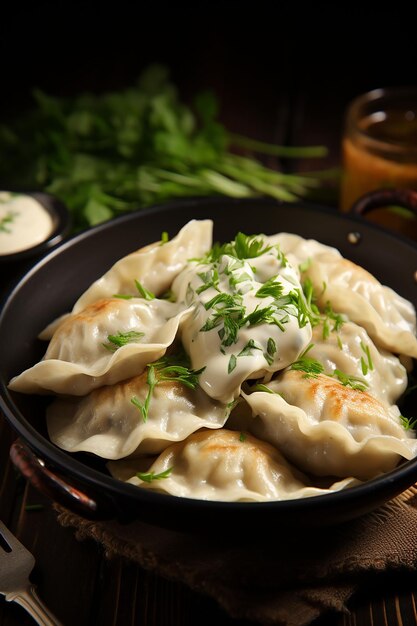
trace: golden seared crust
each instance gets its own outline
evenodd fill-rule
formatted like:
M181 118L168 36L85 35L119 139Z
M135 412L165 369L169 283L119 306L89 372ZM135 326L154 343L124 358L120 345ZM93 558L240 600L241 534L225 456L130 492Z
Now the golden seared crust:
M78 313L70 316L59 328L59 332L64 332L67 328L72 326L76 322L93 322L97 316L117 308L121 301L117 298L103 298L89 305L84 309Z
M306 388L306 397L314 403L318 402L321 404L324 400L326 403L326 418L337 420L341 419L347 408L366 414L371 414L385 416L386 412L381 402L365 391L361 391L344 385L334 378L321 374L316 377L306 377L306 375L298 371L291 371L286 373L286 381L291 380L295 381Z
M200 440L203 445L202 452L209 455L217 453L226 454L228 451L233 453L237 450L246 454L252 454L256 453L257 457L264 457L270 460L277 455L277 451L273 446L250 435L245 432L243 442L241 439L241 433L237 431L233 431L224 429L213 431L201 431L191 436L194 441Z

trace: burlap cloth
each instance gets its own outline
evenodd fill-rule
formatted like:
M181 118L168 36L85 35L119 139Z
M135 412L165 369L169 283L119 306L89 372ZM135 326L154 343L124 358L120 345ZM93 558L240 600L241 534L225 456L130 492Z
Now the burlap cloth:
M108 556L122 556L171 579L179 580L196 590L212 597L233 617L282 626L305 626L325 612L331 610L346 611L346 602L360 585L373 585L372 579L384 572L414 570L417 566L417 490L416 485L371 514L342 525L317 531L290 529L284 532L278 530L275 537L262 538L262 528L247 528L245 536L237 541L222 540L221 527L214 527L211 535L200 537L155 527L139 522L123 525L116 522L91 522L57 506L58 520L64 526L75 528L78 539L92 538L104 545Z

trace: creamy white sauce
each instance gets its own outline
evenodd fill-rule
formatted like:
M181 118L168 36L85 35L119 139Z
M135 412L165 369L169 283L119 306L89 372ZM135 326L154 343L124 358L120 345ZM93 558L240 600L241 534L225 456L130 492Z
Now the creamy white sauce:
M41 243L47 239L53 231L54 225L52 217L46 209L36 200L31 196L20 194L13 194L9 192L0 192L0 255L5 255L23 251Z
M209 396L226 403L238 397L241 384L248 379L255 379L285 368L295 361L311 340L312 330L309 322L300 326L297 307L291 303L284 309L275 308L275 297L255 295L265 282L271 279L282 288L282 297L297 289L301 292L297 271L282 262L276 250L272 250L256 258L241 261L224 254L218 262L206 263L190 262L174 281L172 289L178 300L194 307L194 313L182 330L182 340L185 348L190 357L194 369L204 368L199 378L199 384ZM223 342L224 325L221 321L210 330L202 330L216 316L216 309L209 305L213 298L220 295L232 297L243 310L245 316L260 310L271 309L270 321L264 323L242 324L236 332L234 339L229 342ZM274 319L280 320L280 324L273 323Z

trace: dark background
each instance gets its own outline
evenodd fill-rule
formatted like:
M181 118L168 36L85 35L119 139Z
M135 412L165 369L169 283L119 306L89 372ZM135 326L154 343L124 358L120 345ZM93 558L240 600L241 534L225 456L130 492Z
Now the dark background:
M109 9L93 4L39 2L30 8L11 8L4 12L0 29L1 111L3 118L30 105L30 92L35 85L55 95L68 95L85 90L99 91L124 87L132 83L147 64L158 61L169 66L174 80L185 98L200 88L214 88L224 100L223 105L229 109L233 103L238 119L246 107L257 107L259 114L280 94L286 94L293 100L300 90L308 91L312 108L323 106L323 118L319 122L325 123L329 103L336 99L343 103L364 90L382 86L417 83L417 52L415 24L407 9L397 2L384 10L375 2L373 9L361 8L350 3L314 3L305 7L300 3L265 2L181 3L116 3Z

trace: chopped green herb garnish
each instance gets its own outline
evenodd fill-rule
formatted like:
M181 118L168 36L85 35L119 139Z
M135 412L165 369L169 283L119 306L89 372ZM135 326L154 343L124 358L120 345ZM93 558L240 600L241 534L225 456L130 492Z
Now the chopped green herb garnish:
M361 391L365 391L368 387L367 382L359 377L348 375L344 373L337 369L335 369L333 377L337 378L342 385L347 386L355 390Z
M192 370L187 367L176 365L169 365L157 371L158 382L163 381L176 381L181 383L191 389L195 389L197 386L199 377L205 368L202 368L198 370ZM157 368L157 363L155 365Z
M286 323L283 318L279 319L276 317L277 309L272 305L262 308L257 307L249 314L242 320L242 326L246 324L250 327L265 323L277 325L283 332L284 328L284 323Z
M241 442L245 442L245 441L247 437L245 433L241 432L240 431L239 440Z
M148 388L148 392L145 399L145 403L141 403L139 399L135 396L131 398L131 403L141 411L143 421L146 422L148 418L149 412L149 407L152 395L155 387L158 382L155 373L155 369L153 365L150 365L148 369L147 380Z
M135 279L134 282L135 286L141 297L147 300L151 300L155 299L155 295L151 292L145 288L143 286L139 281ZM113 298L114 297L127 300L135 297L134 295L126 294L114 294Z
M241 259L245 259L258 257L270 250L272 246L265 245L265 242L262 236L254 235L249 236L239 232L236 236L233 244L235 253L233 256Z
M176 381L191 389L195 389L198 384L199 377L205 368L198 370L191 370L189 359L184 351L171 355L166 355L157 361L148 365L147 381L148 391L144 403L143 403L135 396L131 398L131 403L140 410L144 422L148 420L150 402L156 385L164 381Z
M173 469L173 467L171 467L166 470L157 474L156 475L153 471L149 472L138 472L136 473L136 477L145 482L150 483L156 480L164 479L169 477Z
M369 387L366 381L358 377L348 375L336 368L333 373L325 373L323 364L316 360L305 355L314 347L314 344L310 344L306 350L302 354L289 368L290 370L301 371L305 372L303 378L316 378L321 374L325 374L326 376L336 378L342 385L351 387L353 389L361 391L364 391Z
M410 430L414 429L417 425L417 418L411 419L413 418L408 418L400 414L399 418L404 429L406 430Z
M341 314L335 313L332 308L331 304L328 300L325 307L325 314L328 319L333 321L333 327L331 330L335 332L339 332L347 319Z
M167 231L163 231L161 235L161 246L169 241L169 235Z
M199 331L204 332L209 331L223 323L223 327L218 332L222 345L227 347L237 342L238 333L245 310L242 304L242 297L238 294L232 295L225 293L219 293L214 298L204 305L206 310L213 308L214 312Z
M272 337L271 336L268 340L267 345L267 350L268 351L264 352L264 357L269 365L273 365L272 364L274 360L274 356L277 352L277 348L276 343Z
M374 367L370 352L370 349L368 345L365 345L361 340L360 345L360 346L365 355L366 359L366 361L364 357L361 357L361 361L360 359L362 372L365 376L368 372L369 371L373 371Z
M302 285L306 303L306 308L301 301L301 305L304 317L303 320L307 316L313 327L317 326L318 324L322 323L323 327L323 331L322 336L325 341L328 338L331 332L339 332L345 320L344 316L334 312L329 301L325 304L324 314L321 313L316 303L317 299L311 279L307 278ZM325 291L325 285L322 290Z
M251 390L251 391L256 392L264 392L272 394L275 394L277 393L275 392L264 384L260 383L258 383L252 387ZM277 394L277 395L281 395L279 394Z
M237 363L237 359L235 355L233 353L230 357L228 365L228 374L230 374L236 367Z
M239 353L237 356L239 357L246 356L253 356L253 350L262 350L262 348L258 346L256 346L255 341L251 338L244 347Z
M114 352L118 349L130 343L137 343L144 335L144 333L135 331L121 332L120 331L115 335L108 335L107 338L109 343L103 343L102 346L111 352Z
M314 346L314 344L310 344L304 352L300 356L289 368L291 370L304 372L303 378L317 378L320 373L321 375L324 371L324 366L317 360L307 356L307 354Z
M282 297L284 287L277 277L273 277L264 283L258 290L255 295L259 298L272 297L277 300Z
M230 272L229 285L232 289L238 285L244 282L253 280L252 279L252 275L251 277L247 272L242 272L240 275L236 276Z
M12 232L10 226L14 221L15 219L19 214L18 212L11 210L10 210L1 218L0 219L0 232L6 233L9 234Z
M265 244L265 241L262 235L246 235L240 231L230 243L221 244L215 243L213 247L201 261L206 262L217 262L222 256L227 255L242 260L258 257L273 249L272 246Z
M139 281L135 279L135 285L138 291L142 298L146 300L151 300L155 299L155 295L144 287L143 286Z
M199 294L212 287L218 291L219 277L218 271L216 267L205 272L198 273L198 277L203 281L203 285L196 289L196 293Z

